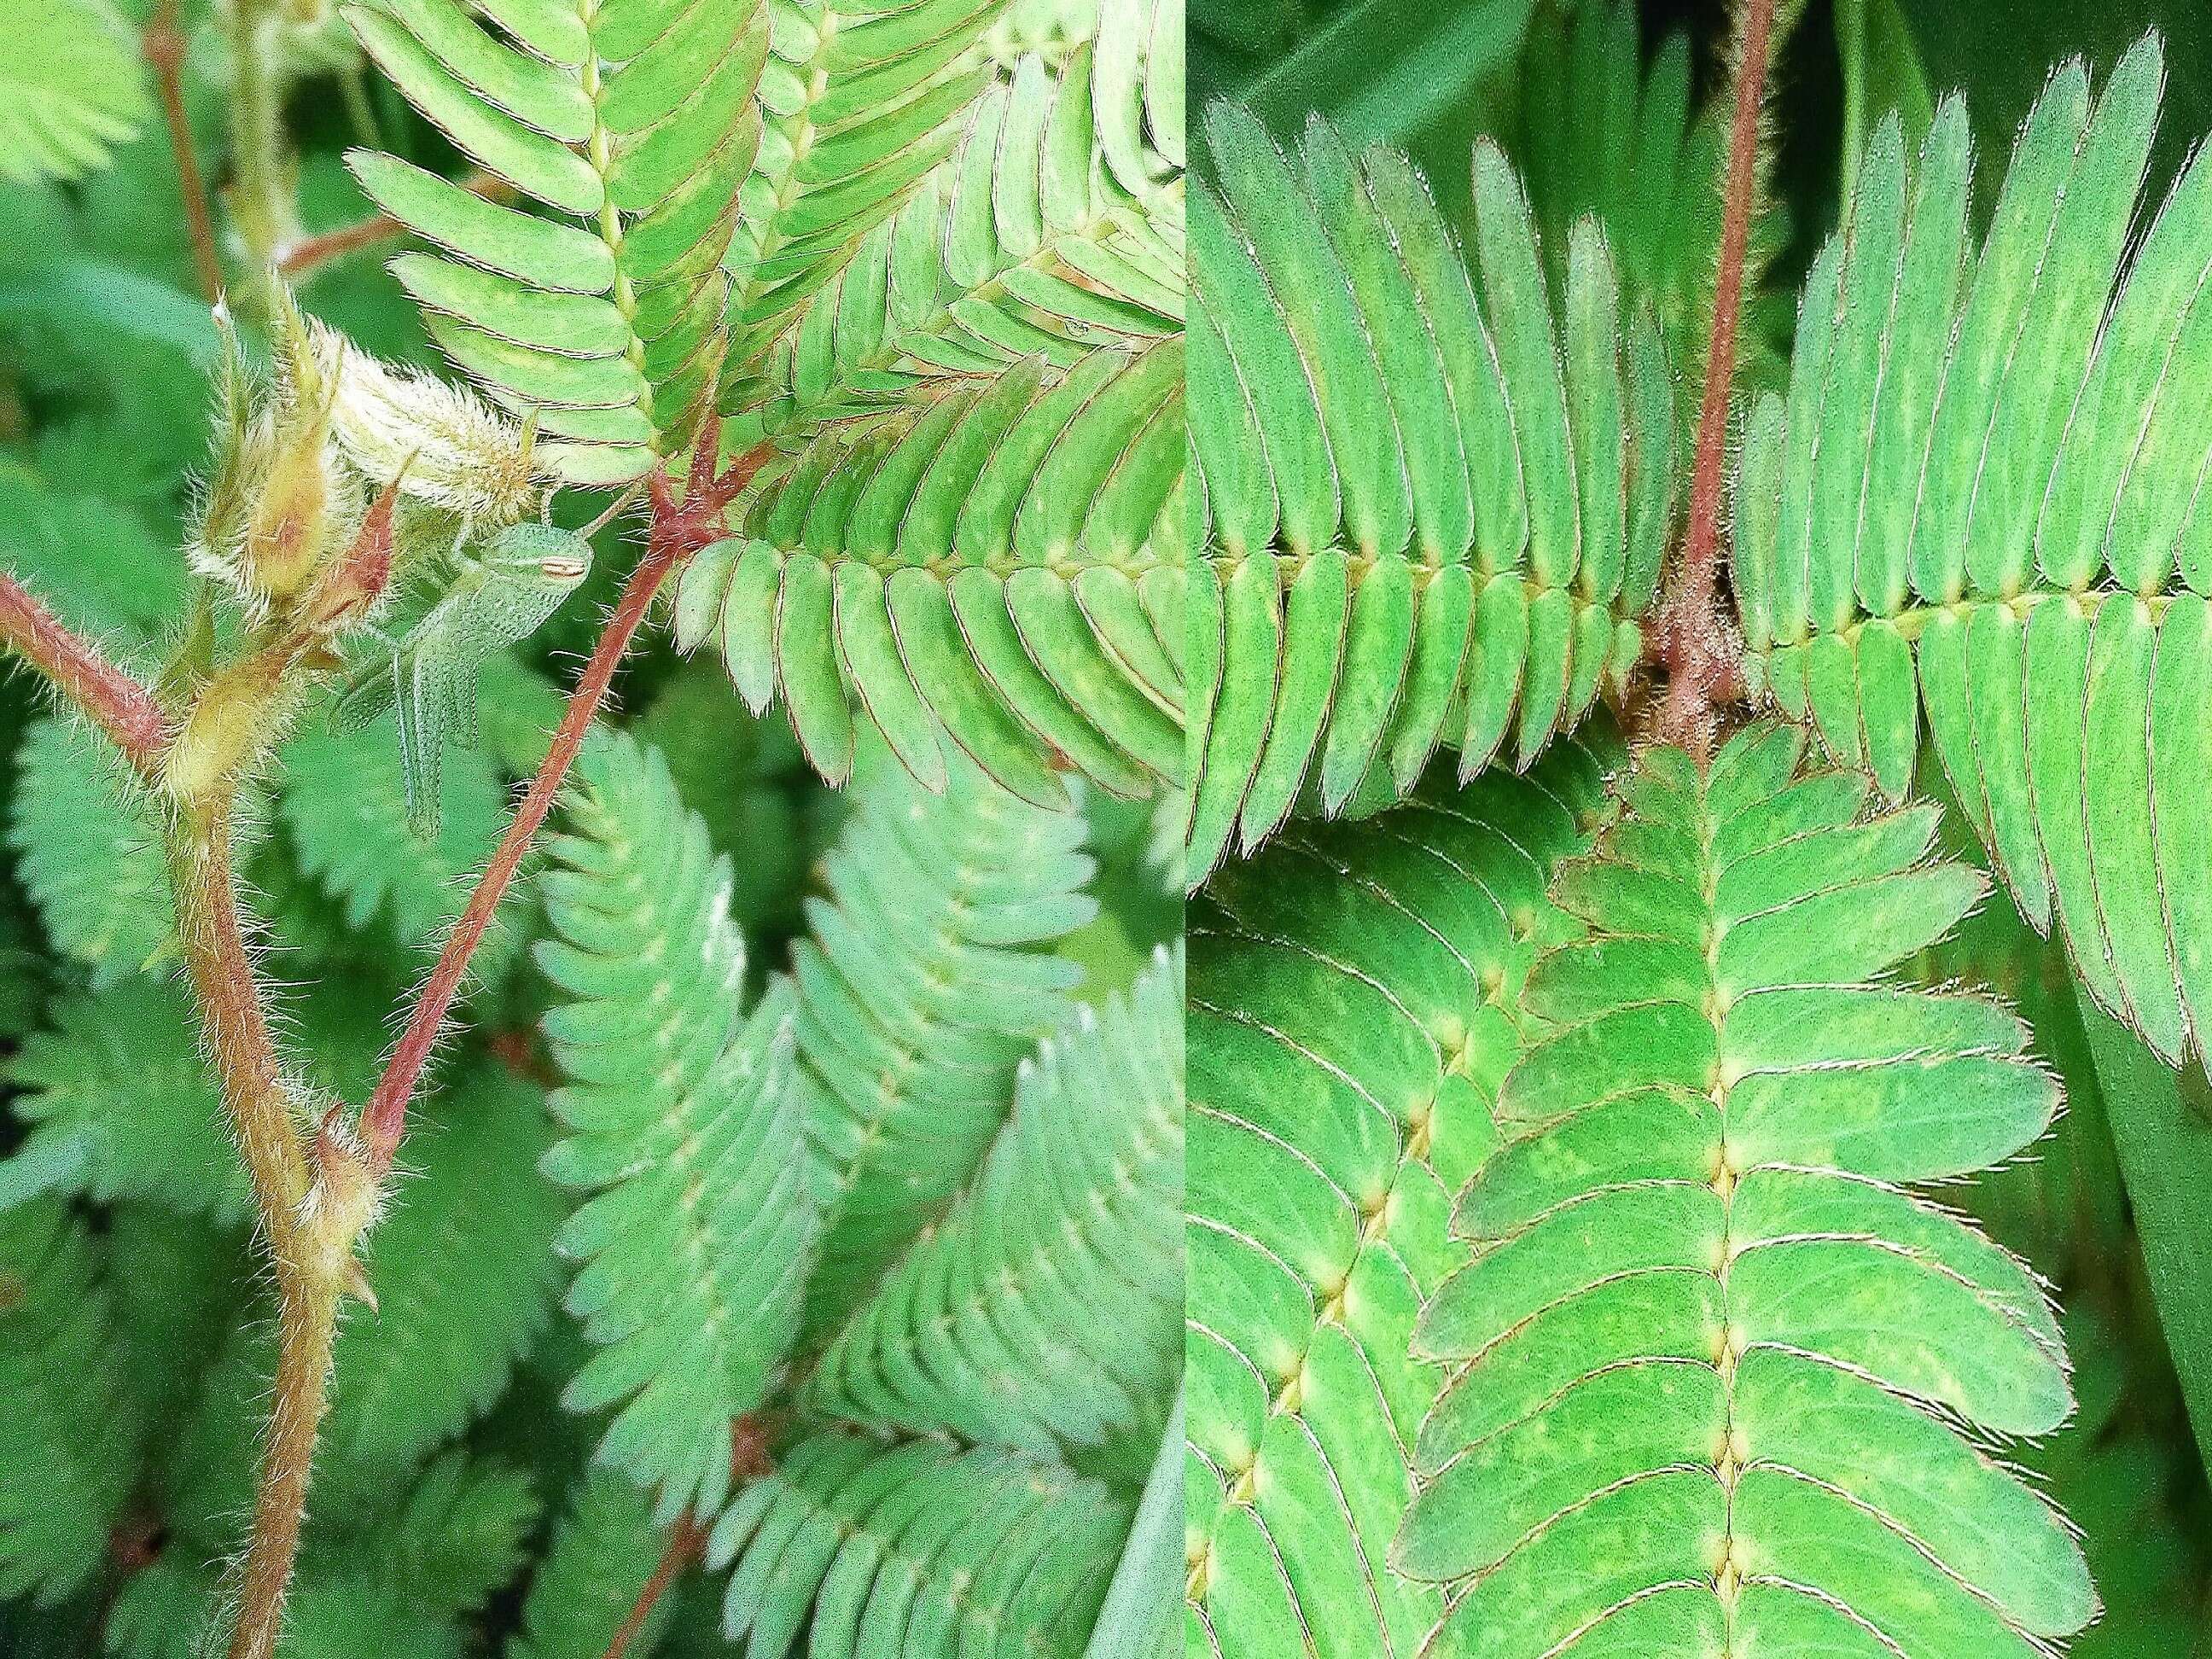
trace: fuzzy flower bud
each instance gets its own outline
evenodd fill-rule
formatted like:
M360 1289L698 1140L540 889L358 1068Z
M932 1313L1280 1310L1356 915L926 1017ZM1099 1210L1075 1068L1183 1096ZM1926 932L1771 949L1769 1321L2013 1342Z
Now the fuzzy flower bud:
M274 437L269 421L252 408L252 378L227 302L217 301L211 315L222 346L217 376L215 462L200 507L198 535L201 562L210 562L216 556L211 550L233 548L242 538L252 502L252 480L260 473L260 460Z
M329 635L356 626L371 614L389 586L393 563L393 517L400 485L397 480L382 492L361 526L347 554L329 565L301 606L298 618L302 626L316 635Z
M331 394L301 317L286 297L276 317L276 341L283 364L271 447L246 526L239 559L240 575L250 592L282 600L301 592L320 568L333 538L332 510L340 482L332 478L336 460L330 441Z
M331 483L323 459L322 432L316 422L278 432L267 471L242 540L239 574L248 590L256 594L283 600L298 592L319 570L329 538Z
M308 324L322 372L334 387L331 421L336 442L349 465L375 487L398 484L403 495L472 524L499 526L517 522L534 512L543 490L533 465L532 427L511 422L470 391L416 371L387 366L324 325Z
M254 616L287 608L308 588L334 554L351 542L360 520L362 493L331 434L331 406L336 388L324 370L310 327L287 297L280 295L273 333L276 371L272 386L256 393L222 307L216 319L228 344L220 391L216 462L200 515L192 556L200 571L227 586Z

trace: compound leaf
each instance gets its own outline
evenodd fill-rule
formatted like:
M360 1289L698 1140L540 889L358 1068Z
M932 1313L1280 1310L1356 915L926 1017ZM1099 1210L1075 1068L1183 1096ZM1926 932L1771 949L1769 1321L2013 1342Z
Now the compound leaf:
M1095 1016L1088 1008L1019 1070L1012 1111L975 1181L939 1224L917 1241L830 1344L802 1397L823 1413L887 1431L946 1434L1136 1477L1152 1457L1181 1359L1177 1320L1182 1301L1181 977L1163 960Z
M9 1431L0 1440L0 1596L29 1595L44 1604L61 1600L90 1580L106 1560L110 1528L131 1491L138 1428L100 1254L87 1229L60 1199L41 1198L0 1212L0 1387L9 1402Z
M2057 71L2022 132L1978 252L1966 240L1970 135L1960 100L1939 107L1907 194L1894 122L1869 143L1848 218L1808 289L1792 389L1754 414L1736 479L1735 582L1752 675L1788 714L1809 720L1838 759L1867 764L1894 799L1909 787L1923 718L1957 794L2027 917L2045 932L2055 922L2088 990L2171 1063L2203 1050L2212 1008L2212 921L2197 876L2212 854L2212 824L2197 784L2211 756L2201 714L2212 663L2212 432L2202 395L2212 369L2212 296L2204 282L2212 234L2212 165L2201 154L2184 170L2140 241L2130 240L2162 89L2163 52L2154 35L2130 51L2094 98L2078 61Z
M131 139L152 111L143 66L131 27L112 7L100 0L0 0L0 35L11 49L0 69L0 179L13 182L76 178L105 166L114 146Z
M781 1659L803 1632L810 1659L848 1659L883 1650L887 1640L904 1659L1079 1659L1121 1553L1133 1505L1112 1490L1057 1466L990 1447L961 1450L929 1439L889 1447L860 1436L833 1431L804 1440L726 1510L709 1538L708 1563L732 1565L724 1611L724 1632L751 1659Z
M567 1134L544 1158L546 1173L582 1196L559 1233L559 1249L580 1265L566 1302L599 1350L570 1383L565 1401L575 1411L614 1411L599 1456L659 1490L660 1518L719 1508L730 1482L730 1425L764 1400L794 1335L817 1224L802 1098L793 1082L793 993L781 981L748 1013L743 1009L744 945L727 912L728 861L712 854L703 823L682 805L665 761L628 735L605 734L584 757L566 797L565 828L547 842L556 867L543 878L554 935L538 945L538 961L562 996L543 1021L556 1062L568 1079L550 1103Z
M1862 813L1864 788L1829 789L1799 768L1802 733L1760 725L1735 737L1705 770L1678 749L1648 750L1619 787L1624 809L1592 856L1564 867L1552 896L1590 930L1539 958L1522 992L1525 1006L1553 1024L1513 1066L1496 1100L1503 1144L1458 1194L1451 1224L1476 1252L1427 1302L1413 1352L1452 1369L1414 1447L1423 1485L1392 1552L1401 1571L1449 1588L1451 1607L1430 1651L1496 1656L1754 1649L1817 1643L1840 1651L2032 1657L2089 1623L2096 1602L2071 1531L1983 1442L2056 1430L2073 1406L2058 1328L2041 1284L2024 1265L1914 1189L2009 1158L2044 1132L2058 1108L2058 1085L2025 1055L2027 1028L1988 1001L1887 984L1885 974L1949 930L1986 890L1979 872L1928 859L1935 810Z
M713 403L728 340L730 282L723 268L738 220L738 194L762 148L763 113L755 96L769 51L770 6L763 0L709 6L654 0L588 12L495 0L477 13L450 0L375 0L344 10L368 52L416 108L479 167L550 214L540 217L495 202L390 155L357 151L349 159L362 185L384 210L440 250L399 255L392 270L421 304L430 334L450 359L505 405L538 416L540 465L572 483L619 484L682 449Z
M1524 768L1636 663L1669 526L1676 444L1670 385L1656 322L1623 303L1607 236L1587 220L1568 237L1563 291L1554 304L1528 203L1504 155L1486 141L1476 147L1472 270L1442 210L1405 158L1379 149L1357 157L1317 118L1294 154L1282 151L1247 112L1223 104L1206 120L1212 179L1200 186L1191 228L1199 301L1189 331L1191 411L1204 557L1191 569L1191 647L1207 670L1187 702L1196 768L1188 875L1200 879L1237 841L1248 853L1303 801L1327 815L1367 812L1408 792L1440 744L1457 746L1465 776L1508 745Z
M1519 987L1539 946L1576 931L1544 891L1554 862L1589 846L1589 821L1603 800L1601 765L1580 739L1569 739L1524 780L1491 771L1463 788L1433 773L1405 803L1358 827L1300 821L1255 860L1223 868L1190 907L1188 1389L1189 1449L1185 1474L1192 1653L1290 1655L1309 1652L1307 1632L1328 1632L1333 1652L1412 1658L1443 1609L1437 1591L1389 1572L1385 1553L1413 1490L1410 1449L1445 1373L1408 1352L1418 1310L1455 1262L1446 1230L1448 1196L1495 1145L1491 1101L1526 1041Z

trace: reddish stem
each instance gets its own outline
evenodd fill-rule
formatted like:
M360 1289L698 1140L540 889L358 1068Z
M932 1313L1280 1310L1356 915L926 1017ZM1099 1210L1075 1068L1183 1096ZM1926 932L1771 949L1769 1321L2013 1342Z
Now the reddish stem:
M182 94L181 69L186 45L178 23L178 0L161 0L142 35L142 52L153 71L179 176L179 190L195 269L204 295L213 304L221 295L222 283L216 242L203 174L199 167Z
M656 475L650 484L653 511L646 553L633 572L568 701L547 754L442 951L374 1091L362 1114L359 1133L366 1162L379 1177L390 1169L404 1128L405 1112L492 915L533 842L611 686L615 672L663 581L689 555L717 537L720 511L774 452L765 444L743 456L718 478L711 471L714 438L711 428L702 438L684 501L675 501L665 477Z
M397 240L407 233L407 226L387 216L379 215L366 220L301 240L284 251L278 261L279 273L288 280L295 281L328 262ZM492 174L477 173L463 181L463 187L484 199L496 201L513 196L513 187Z
M687 1516L674 1525L663 1556L607 1648L603 1659L625 1659L655 1607L680 1573L699 1556L706 1540L706 1529Z
M206 799L179 803L171 850L171 874L185 969L198 1003L204 1037L274 1253L287 1253L312 1177L276 1054L273 1034L237 904L232 840L233 794L226 787Z
M1723 688L1732 667L1716 610L1717 570L1728 422L1742 301L1743 276L1757 188L1760 123L1776 0L1746 0L1735 65L1735 104L1724 190L1724 215L1714 300L1714 312L1694 458L1683 560L1668 607L1666 654L1669 665L1668 724L1679 729L1695 721Z
M94 644L72 632L13 577L0 572L0 642L14 648L54 684L68 700L100 727L142 777L157 777L172 737L168 724L149 690L105 657Z
M700 1555L707 1540L708 1529L687 1515L676 1524L663 1557L611 1642L602 1659L625 1659L656 1605L684 1568ZM750 1413L737 1418L731 1425L731 1467L733 1478L740 1486L763 1478L771 1469L767 1429L757 1418Z
M298 1551L316 1443L327 1402L340 1286L303 1272L295 1264L279 1271L280 1340L270 1425L262 1446L262 1470L248 1551L240 1571L236 1620L228 1648L229 1659L273 1659L282 1633L283 1608Z

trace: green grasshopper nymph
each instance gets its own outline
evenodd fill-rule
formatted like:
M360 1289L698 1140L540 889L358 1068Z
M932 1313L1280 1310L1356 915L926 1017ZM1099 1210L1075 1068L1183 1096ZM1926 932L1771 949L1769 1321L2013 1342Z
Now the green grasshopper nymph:
M425 838L435 833L439 817L440 762L443 746L448 740L468 749L477 741L477 673L489 657L532 634L590 573L591 544L574 533L533 521L501 528L477 548L459 550L460 573L429 608L398 638L371 629L376 653L342 695L331 718L341 729L357 729L391 704L396 706L403 778L410 826Z

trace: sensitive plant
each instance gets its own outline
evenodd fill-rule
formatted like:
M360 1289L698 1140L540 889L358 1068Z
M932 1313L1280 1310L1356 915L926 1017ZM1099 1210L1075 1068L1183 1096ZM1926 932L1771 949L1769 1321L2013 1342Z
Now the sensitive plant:
M0 1616L31 1650L574 1654L861 1652L1589 1655L1794 1644L1872 1654L2174 1653L2203 1624L2212 1317L2204 1287L2202 858L2203 163L2157 143L2171 54L2159 38L2053 72L2001 166L1983 85L1939 100L1914 56L1915 0L1838 5L1844 195L1771 177L1775 85L1796 9L1743 0L1717 84L1613 0L1203 9L1192 39L1217 69L1187 222L1181 12L1170 3L546 7L384 0L333 15L241 1L87 26L112 54L0 71L21 239L0 261L10 370L1 625L59 695L10 690L8 1107L0 1187L0 1386L23 1431L0 1461ZM1178 1039L1188 1024L1194 1146L1183 1155Z
M633 7L585 22L529 6L246 4L99 22L140 57L7 94L38 137L23 197L57 234L8 271L10 336L76 375L26 371L0 629L55 695L15 696L11 918L26 972L0 1185L12 1440L0 1478L0 1576L10 1638L138 1655L862 1650L1122 1654L1164 1650L1181 1421L1181 966L1154 805L1178 769L1181 214L1180 14L1165 6ZM212 409L204 455L156 429L149 465L100 465L100 425L157 424L137 351ZM306 84L337 90L349 143L286 108ZM712 633L735 686L653 642L669 620L687 648ZM100 197L167 222L143 255Z
M2142 204L2165 72L2155 35L2096 76L2078 62L2056 70L1976 213L1964 101L1930 102L1915 131L1863 106L1844 224L1812 260L1791 342L1759 299L1765 93L1790 17L1738 6L1709 190L1724 210L1712 265L1651 258L1649 222L1617 192L1559 185L1581 167L1600 181L1626 125L1680 100L1640 100L1634 34L1595 5L1532 40L1539 66L1571 38L1572 84L1611 89L1592 134L1534 111L1553 149L1514 166L1515 119L1465 118L1472 170L1454 194L1381 138L1380 96L1328 94L1344 124L1284 106L1298 70L1240 69L1253 104L1218 101L1202 117L1188 338L1194 453L1204 486L1189 647L1207 676L1196 714L1192 952L1187 1646L1211 1654L1639 1655L1772 1646L1871 1654L2148 1653L2201 1624L2202 1553L2128 1555L2136 1536L2185 1537L2203 1505L2203 1214L2180 1191L2212 1137L2192 1108L2195 840L2192 564L2211 430L2191 388L2203 250L2191 157L2160 204ZM2094 1337L2078 1393L2066 1339L2123 1319L2136 1418L2116 1422L2109 1334ZM1406 91L1407 134L1433 149L1435 111Z

